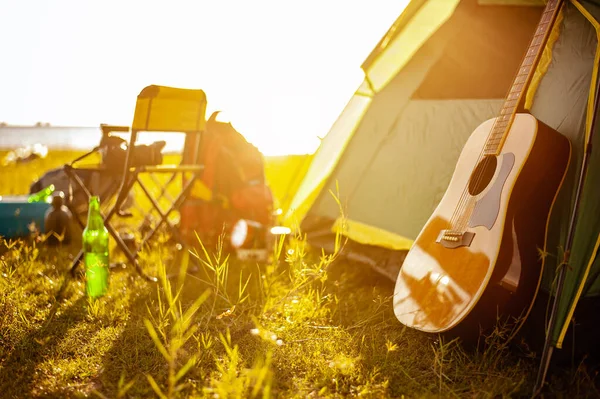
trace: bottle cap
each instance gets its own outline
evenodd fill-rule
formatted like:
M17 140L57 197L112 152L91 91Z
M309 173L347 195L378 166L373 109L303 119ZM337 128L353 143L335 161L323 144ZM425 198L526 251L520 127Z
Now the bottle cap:
M62 191L58 191L53 194L52 200L52 204L53 208L59 209L64 203L64 194Z

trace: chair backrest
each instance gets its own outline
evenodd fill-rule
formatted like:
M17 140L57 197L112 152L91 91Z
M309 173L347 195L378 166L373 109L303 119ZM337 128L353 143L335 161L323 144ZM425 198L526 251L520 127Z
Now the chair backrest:
M187 133L200 132L204 130L206 123L205 115L207 102L205 92L199 89L186 89L163 86L149 85L141 91L137 98L131 131L183 132Z
M199 158L199 140L206 127L206 120L205 116L207 101L204 91L199 89L186 89L163 86L151 85L144 88L139 94L137 98L131 130L134 140L138 132L185 133L186 137L182 162L192 164L197 163Z

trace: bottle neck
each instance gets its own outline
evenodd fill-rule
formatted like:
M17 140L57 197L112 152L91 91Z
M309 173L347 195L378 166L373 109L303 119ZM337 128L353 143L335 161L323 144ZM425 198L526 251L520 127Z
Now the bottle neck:
M100 212L99 200L98 197L92 197L90 200L88 214L87 228L93 230L102 229L104 228L104 224L102 216Z

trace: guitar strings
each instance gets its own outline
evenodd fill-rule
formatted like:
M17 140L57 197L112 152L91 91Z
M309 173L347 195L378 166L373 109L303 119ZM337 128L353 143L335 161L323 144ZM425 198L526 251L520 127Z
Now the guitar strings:
M474 181L474 186L478 187L483 179L485 168L485 164L481 169L476 169L464 188L458 205L451 219L451 225L452 231L459 232L465 232L471 213L470 211L476 200L476 196L471 195L468 189L471 182ZM505 99L504 104L501 111L502 122L506 121L503 117L510 115L506 124L502 129L498 129L498 125L500 117L496 118L487 135L481 150L475 163L476 167L480 164L485 156L495 156L499 148L487 153L489 144L495 139L499 139L498 145L500 144L505 134L509 132L515 117L516 105L512 106L505 105L513 100L509 100L514 86L513 83ZM528 53L534 39L533 38L526 54ZM524 61L523 59L519 72L523 67ZM511 109L511 112L502 113L502 112ZM514 81L518 78L519 74L518 72ZM517 98L521 98L521 92Z
M500 144L505 136L510 132L515 116L516 106L507 106L506 104L513 100L508 99L512 93L512 86L507 96L501 109L501 115L495 119L487 135L481 150L475 163L475 169L473 174L468 180L452 218L451 227L453 231L460 232L465 232L479 192L473 196L468 189L471 186L476 189L480 186L490 161L486 161L486 156L492 157L496 155L500 149ZM499 122L506 122L505 116L510 115L506 125L499 129ZM498 143L491 145L489 144L498 139ZM518 99L523 94L519 93ZM510 113L504 112L510 110Z
M475 187L478 187L483 177L483 173L482 169L476 169L474 174L467 183L461 195L458 205L455 210L451 219L451 230L454 232L463 232L468 224L468 220L470 216L470 212L467 212L472 205L476 197L469 192L469 184L472 179L475 180ZM483 147L478 156L476 163L475 162L476 167L480 164L485 156L485 148L490 137L494 134L495 126L498 120L495 120L487 136Z
M467 227L477 195L471 195L468 189L472 180L476 180L474 186L476 188L480 185L488 165L490 161L481 160L487 156L497 156L498 152L502 146L505 136L509 134L516 115L517 105L522 98L523 90L533 68L537 63L539 56L539 51L547 36L557 8L556 0L554 1L550 0L542 15L536 31L544 24L548 25L544 29L540 43L534 44L535 40L541 35L534 35L531 40L513 84L505 98L500 117L496 118L488 134L475 164L476 168L473 175L468 180L453 214L450 223L451 231L458 232L465 232ZM513 93L512 91L519 77L520 71L525 67L529 68L524 80L522 86L516 99L509 99ZM530 64L525 66L525 59L530 57L529 53L536 45L534 61ZM498 143L491 144L498 147L492 153L486 154L488 145L498 139ZM498 133L498 123L500 119L507 124L502 129L499 137L495 137ZM512 108L508 122L505 118L507 114L502 114L502 111ZM515 100L515 105L506 107L506 104ZM478 169L480 163L487 163ZM550 14L548 21L543 20Z
M468 223L468 212L463 212L469 208L475 197L470 194L468 189L471 181L473 178L475 181L475 188L479 185L483 177L482 167L481 169L475 169L474 173L468 181L462 193L458 204L451 219L451 230L457 232L461 232L466 224ZM487 144L492 136L496 134L496 127L499 119L497 117L486 137L486 139L479 154L475 166L477 167L485 156ZM505 109L504 105L501 109Z
M528 67L529 71L525 76L525 80L520 84L524 85L519 90L517 98L509 100L520 73L517 73L514 83L505 99L502 111L513 108L507 121L506 117L508 113L501 114L502 118L498 117L495 120L487 136L482 149L476 162L476 168L481 163L490 163L482 160L486 155L492 156L496 156L505 135L509 133L514 121L516 108L518 103L522 97L522 91L529 77L532 67L539 56L539 50L544 40L536 44L533 42L541 35L534 35L519 69L520 72L523 67ZM468 189L471 181L475 181L474 187L478 187L484 175L486 165L483 165L480 169L476 169L474 174L469 180L462 193L459 203L452 216L451 221L452 230L459 232L465 230L477 195L471 195ZM545 23L549 26L552 20L553 15L556 10L556 3L546 7L538 25L538 29ZM530 57L529 53L534 46L538 46L534 53L536 54L532 63L524 66L526 58ZM495 151L490 154L486 154L489 144L498 139L498 143L494 143L492 146L498 146ZM496 137L499 131L498 126L498 121L507 123L502 129L500 137ZM506 104L515 100L515 105L506 107ZM549 31L545 28L545 32L541 36L545 37ZM550 14L548 21L543 20Z

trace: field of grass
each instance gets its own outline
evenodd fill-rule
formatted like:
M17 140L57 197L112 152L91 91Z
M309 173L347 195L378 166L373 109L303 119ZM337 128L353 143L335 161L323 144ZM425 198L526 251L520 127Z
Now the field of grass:
M109 294L95 302L87 301L83 278L70 278L66 271L78 247L50 248L38 240L14 241L0 240L0 397L96 397L100 398L181 397L240 398L301 397L523 397L531 394L537 363L532 353L512 351L501 343L501 331L488 338L488 346L467 352L460 344L404 328L393 315L391 299L393 283L371 271L346 261L341 256L320 254L297 236L278 246L273 260L264 264L231 261L217 248L194 247L189 260L163 237L144 250L141 259L144 270L161 277L158 284L145 282L131 268L111 270ZM25 194L34 178L74 157L72 153L53 152L47 159L25 164L0 168L0 194ZM548 391L554 395L574 397L595 396L594 376L581 366L552 377ZM276 169L267 169L267 175L287 174L279 162Z

